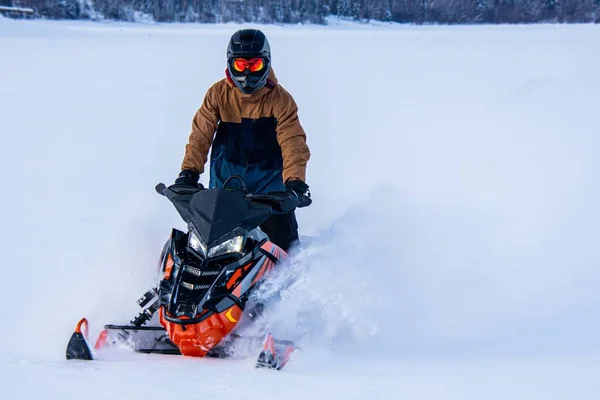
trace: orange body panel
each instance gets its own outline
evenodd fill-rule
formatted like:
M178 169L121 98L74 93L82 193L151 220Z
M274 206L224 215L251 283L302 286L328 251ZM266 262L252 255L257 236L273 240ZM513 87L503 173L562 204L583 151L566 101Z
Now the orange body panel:
M167 256L167 259L165 265L165 270L163 279L167 280L170 278L172 271L172 269L174 265L174 261L172 256L170 252Z
M238 280L242 275L242 269L238 269L231 277L227 283L226 288L229 290L236 284Z
M281 260L283 256L288 255L285 252L271 242L266 242L260 247L265 250ZM261 279L264 275L270 271L275 268L275 263L267 258L264 264L259 271L251 284L253 285Z
M164 319L164 307L160 307L159 314L160 323L164 326L171 341L178 347L182 354L188 356L203 357L225 337L232 331L242 315L242 311L236 304L220 314L214 314L198 324L182 325L170 322Z

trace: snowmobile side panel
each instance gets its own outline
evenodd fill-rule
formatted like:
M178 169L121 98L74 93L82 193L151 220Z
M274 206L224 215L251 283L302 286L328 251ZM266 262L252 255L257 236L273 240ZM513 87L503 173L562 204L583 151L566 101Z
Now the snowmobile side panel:
M174 354L181 354L177 348L169 339L164 328L157 326L141 326L141 327L129 325L106 325L99 337L96 343L96 349L108 348L120 345L126 345L136 352L143 353Z

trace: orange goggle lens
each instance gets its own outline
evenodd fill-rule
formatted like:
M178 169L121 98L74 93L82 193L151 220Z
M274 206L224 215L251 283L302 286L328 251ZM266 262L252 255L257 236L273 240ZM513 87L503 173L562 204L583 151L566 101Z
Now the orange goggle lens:
M236 58L233 62L234 69L238 72L243 72L248 69L252 72L256 72L262 70L264 67L264 62L262 58L251 58L253 59Z

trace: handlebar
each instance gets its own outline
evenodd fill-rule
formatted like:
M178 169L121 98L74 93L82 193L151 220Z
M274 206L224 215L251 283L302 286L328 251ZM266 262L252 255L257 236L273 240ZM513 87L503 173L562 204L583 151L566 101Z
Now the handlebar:
M166 185L164 183L160 183L156 185L155 190L156 190L158 194L165 195L164 192L165 189L167 189Z
M297 208L302 206L302 202L296 197L284 191L280 192L272 192L265 194L246 194L245 197L249 201L270 206L274 211L282 213L288 213L293 211ZM163 182L156 185L155 190L160 194L166 197L172 202L175 196L186 195L194 195L203 189L195 187L182 185L176 185L179 187L174 187L175 185L168 187Z

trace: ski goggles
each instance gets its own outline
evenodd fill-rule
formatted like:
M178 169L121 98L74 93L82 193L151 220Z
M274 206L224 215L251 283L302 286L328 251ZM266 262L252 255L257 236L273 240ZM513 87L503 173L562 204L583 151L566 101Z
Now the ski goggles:
M248 69L252 72L257 72L263 69L265 64L263 58L253 58L249 59L241 58L235 58L233 61L233 68L238 72L243 72Z

